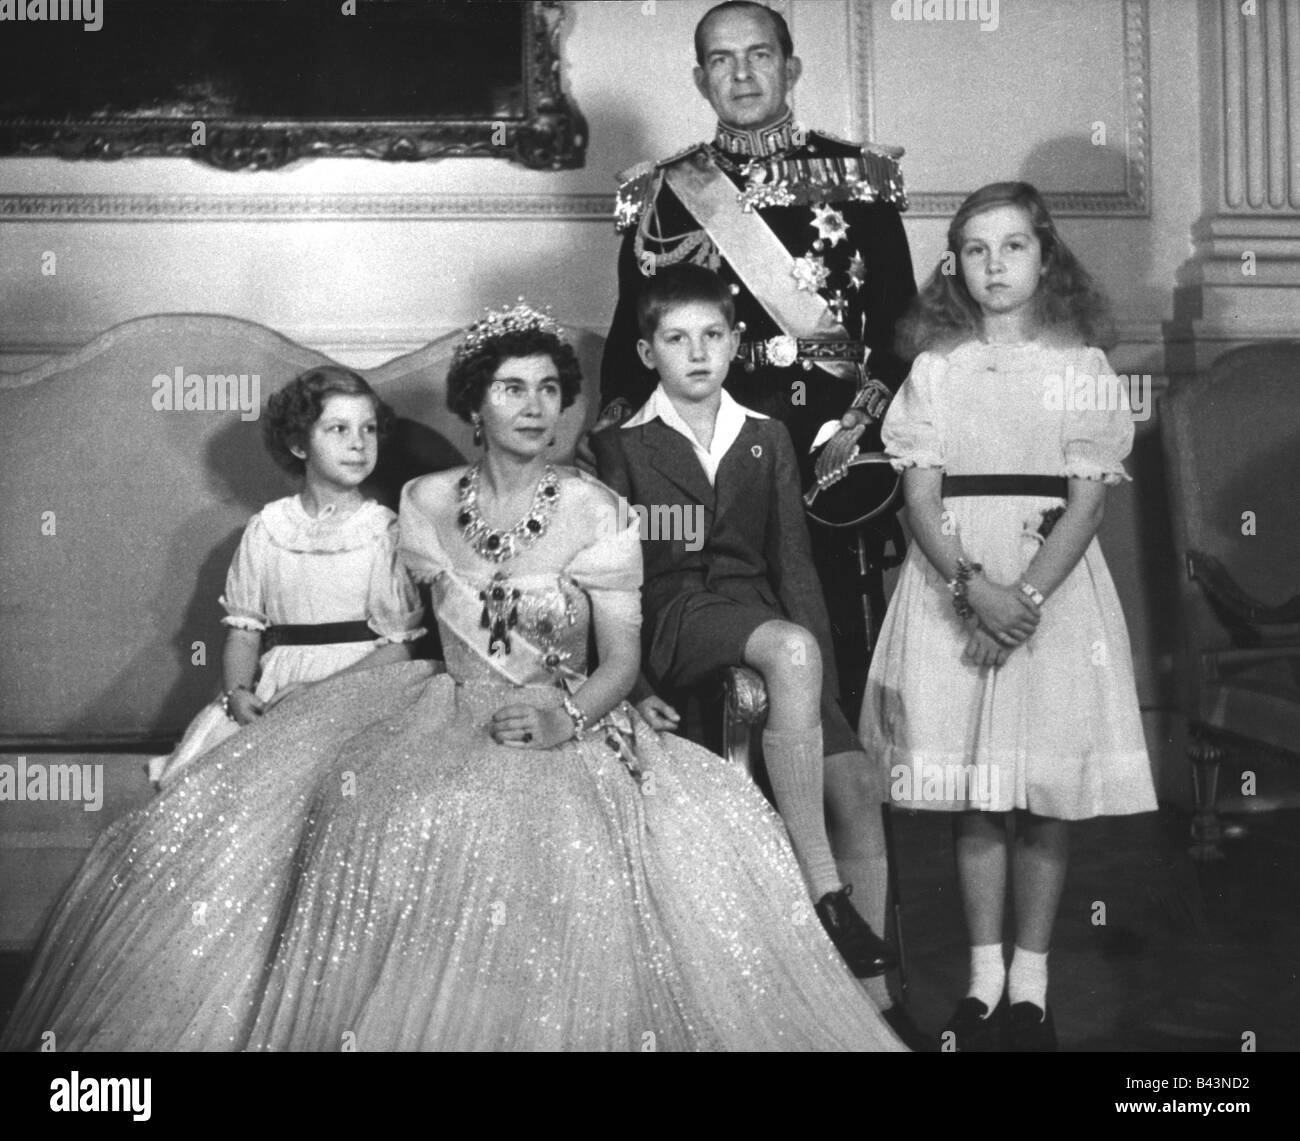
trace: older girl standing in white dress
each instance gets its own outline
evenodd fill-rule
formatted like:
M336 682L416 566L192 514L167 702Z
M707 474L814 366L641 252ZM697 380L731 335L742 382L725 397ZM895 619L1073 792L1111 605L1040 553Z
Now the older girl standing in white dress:
M913 539L871 667L859 733L890 769L892 799L909 807L953 811L959 879L971 945L971 986L941 1033L941 1045L960 1050L1051 1050L1057 1042L1046 998L1048 949L1067 866L1069 820L1154 810L1156 805L1136 697L1127 632L1116 592L1096 538L1107 487L1127 479L1122 464L1134 437L1126 390L1116 382L1102 351L1085 345L1104 318L1104 302L1058 233L1038 193L1026 183L998 183L980 189L962 204L949 229L948 248L960 271L941 263L918 298L908 328L919 355L883 426L884 445L903 481ZM1014 888L1015 948L1008 976L1001 943L1009 864Z

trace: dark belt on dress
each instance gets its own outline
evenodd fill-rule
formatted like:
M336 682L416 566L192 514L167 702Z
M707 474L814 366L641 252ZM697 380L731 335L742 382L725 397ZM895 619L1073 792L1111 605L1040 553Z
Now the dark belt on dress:
M310 646L373 641L379 637L364 620L343 622L312 624L287 624L270 626L262 634L263 653L279 645Z
M863 364L868 348L861 340L796 338L787 334L763 340L742 341L736 354L747 370L768 365L787 367L796 363L803 363L805 368L812 368L815 361L840 361Z
M1068 481L1066 477L1038 475L1004 474L976 475L945 475L942 480L941 497L986 496L1038 496L1068 499Z

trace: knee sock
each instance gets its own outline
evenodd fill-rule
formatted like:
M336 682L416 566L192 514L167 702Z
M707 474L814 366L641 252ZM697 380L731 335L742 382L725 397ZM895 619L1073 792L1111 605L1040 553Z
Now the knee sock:
M1047 965L1048 952L1031 952L1017 945L1014 950L1008 982L1009 1003L1030 1002L1045 1011L1048 976Z
M991 1013L1000 1001L1006 984L1007 972L1003 957L1003 949L1000 943L970 947L970 984L967 995L982 1001Z
M814 901L842 886L827 836L824 804L823 741L822 730L819 726L813 729L794 731L764 730L762 739L764 754L777 808L789 832L793 848Z

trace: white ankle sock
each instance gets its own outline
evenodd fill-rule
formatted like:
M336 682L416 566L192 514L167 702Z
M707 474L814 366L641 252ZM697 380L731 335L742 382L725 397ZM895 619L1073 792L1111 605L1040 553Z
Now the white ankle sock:
M1009 1003L1030 1002L1045 1011L1048 976L1047 964L1048 952L1038 953L1015 946L1008 981Z
M823 744L822 728L794 732L765 730L762 736L764 756L777 808L790 834L791 842L814 902L843 886L830 847L825 824Z
M981 1000L991 1013L1001 999L1006 982L1007 972L1003 957L1003 946L999 943L970 947L970 984L967 996Z

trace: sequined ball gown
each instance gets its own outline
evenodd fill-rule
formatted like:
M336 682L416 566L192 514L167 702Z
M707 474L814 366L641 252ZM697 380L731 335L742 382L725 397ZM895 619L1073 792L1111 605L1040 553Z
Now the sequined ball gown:
M544 751L498 746L486 730L492 713L505 704L555 705L583 679L592 616L637 631L641 557L635 529L595 539L562 564L546 567L548 545L591 525L592 510L614 502L602 484L567 472L560 480L552 534L520 560L492 563L439 527L424 505L453 486L454 475L431 476L407 486L401 509L401 557L415 578L431 584L448 672L411 662L328 680L204 756L156 800L112 827L97 844L56 910L3 1045L30 1049L52 1030L61 1049L457 1050L903 1049L829 943L813 913L782 824L741 769L673 735L654 733L627 703L578 738Z

